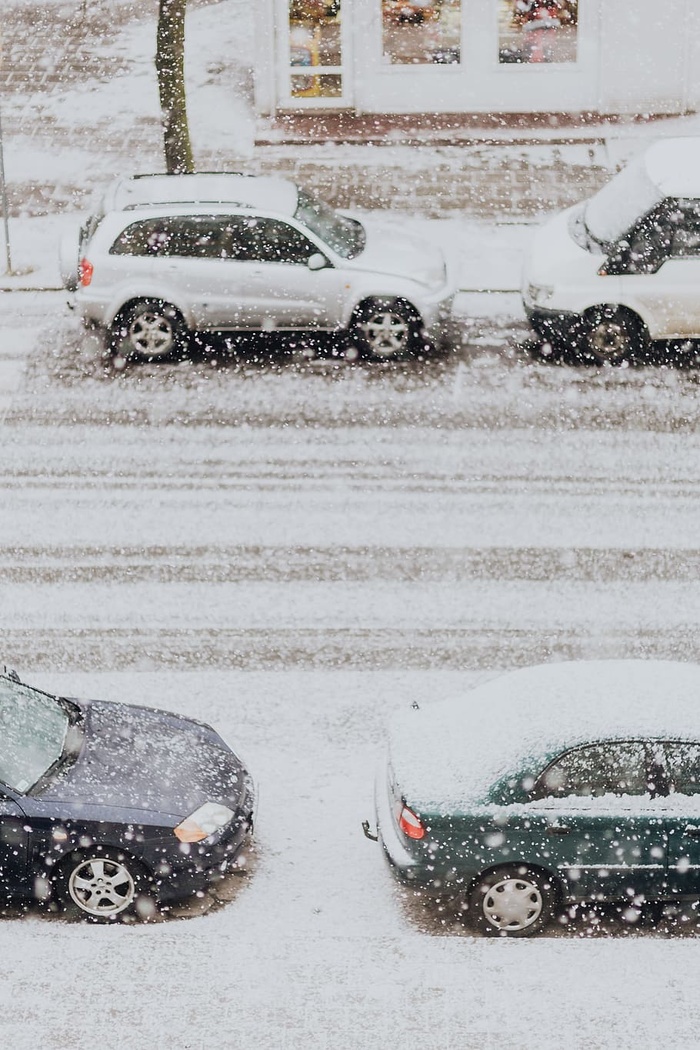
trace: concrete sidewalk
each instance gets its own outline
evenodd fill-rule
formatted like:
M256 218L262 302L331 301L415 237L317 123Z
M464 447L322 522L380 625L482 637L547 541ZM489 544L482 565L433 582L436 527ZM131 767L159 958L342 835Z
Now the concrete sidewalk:
M187 28L189 113L198 169L280 174L296 179L337 206L351 209L382 208L425 218L508 225L533 222L594 192L644 141L664 133L693 133L699 126L696 118L637 121L578 122L565 119L465 117L355 118L345 115L301 116L283 121L255 121L251 111L248 59L252 37L250 6L242 0L189 0ZM163 170L162 143L154 65L156 5L145 0L42 0L3 0L3 63L0 84L14 269L32 269L32 274L0 277L0 288L57 287L56 250L60 232L76 226L76 213L89 209L90 198L119 173ZM489 276L481 270L480 287Z

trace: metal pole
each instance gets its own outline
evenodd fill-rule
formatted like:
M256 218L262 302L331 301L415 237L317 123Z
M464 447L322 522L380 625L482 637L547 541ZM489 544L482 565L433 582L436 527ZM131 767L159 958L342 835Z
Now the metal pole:
M0 107L0 193L2 206L5 244L6 258L6 274L12 275L11 255L9 231L7 191L4 163L4 152L1 113Z

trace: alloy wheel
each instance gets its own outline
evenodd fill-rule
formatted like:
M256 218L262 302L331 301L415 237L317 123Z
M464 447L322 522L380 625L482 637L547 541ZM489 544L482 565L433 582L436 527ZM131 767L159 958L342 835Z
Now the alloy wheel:
M118 915L130 906L136 895L135 882L129 870L123 862L105 858L92 857L76 865L68 878L68 890L71 898L80 910L92 916L107 917Z

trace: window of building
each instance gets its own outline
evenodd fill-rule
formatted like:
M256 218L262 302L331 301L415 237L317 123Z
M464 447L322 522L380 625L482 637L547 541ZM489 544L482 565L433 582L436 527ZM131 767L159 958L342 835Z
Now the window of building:
M494 0L498 5L499 62L519 64L551 63L568 64L577 62L578 10L578 0Z
M291 70L291 94L293 98L338 98L342 96L341 0L289 0L289 59Z
M461 14L461 0L381 0L383 33L383 53L385 61L396 65L456 64L460 62Z

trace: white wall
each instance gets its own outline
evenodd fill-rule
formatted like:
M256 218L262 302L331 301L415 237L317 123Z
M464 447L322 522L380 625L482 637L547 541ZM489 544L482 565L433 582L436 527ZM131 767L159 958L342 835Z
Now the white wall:
M343 0L343 20L353 28L355 61L345 75L354 79L354 96L359 110L366 112L543 112L596 110L613 114L673 113L700 107L700 0L580 0L579 63L570 67L500 67L496 61L495 28L496 0L462 0L465 24L461 67L386 68L380 61L381 21L379 0ZM277 102L275 56L280 54L279 40L273 41L275 23L282 33L287 7L285 0L256 0L255 96L257 113L273 113ZM314 106L309 98L302 103L305 110Z
M689 82L689 40L697 31L697 0L615 0L603 4L601 10L600 92L599 105L600 112L619 113L672 113L685 111L692 91Z

